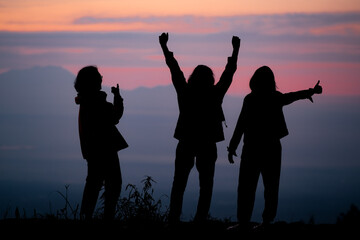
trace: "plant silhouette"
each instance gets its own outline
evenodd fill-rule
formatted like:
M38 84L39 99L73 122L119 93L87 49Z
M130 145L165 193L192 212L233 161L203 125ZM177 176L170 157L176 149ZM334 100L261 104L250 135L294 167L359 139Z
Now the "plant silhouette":
M156 200L154 196L154 191L153 184L157 182L150 176L147 176L140 182L144 185L141 191L133 184L127 184L125 191L129 191L127 195L119 200L117 207L116 219L121 220L127 222L159 222L157 223L165 222L167 218L168 210L163 204L161 198ZM163 197L167 197L164 194Z

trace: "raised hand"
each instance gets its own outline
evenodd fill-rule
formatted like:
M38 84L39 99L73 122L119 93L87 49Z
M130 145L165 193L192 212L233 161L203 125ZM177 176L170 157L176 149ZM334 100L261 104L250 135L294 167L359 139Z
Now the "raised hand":
M313 92L313 94L321 94L322 92L322 87L319 85L320 81L319 79L317 83L312 90ZM313 100L311 96L310 95L309 99L312 103L313 101Z
M116 87L111 87L111 92L115 95L120 95L119 89L119 85L118 83Z
M160 45L166 45L168 41L169 35L168 37L168 33L162 33L159 37L159 41Z
M317 94L321 94L322 92L322 87L319 85L320 81L319 79L318 81L314 88L312 89L314 89L314 93Z
M234 49L239 49L240 47L240 38L237 36L233 36L232 39L232 45Z

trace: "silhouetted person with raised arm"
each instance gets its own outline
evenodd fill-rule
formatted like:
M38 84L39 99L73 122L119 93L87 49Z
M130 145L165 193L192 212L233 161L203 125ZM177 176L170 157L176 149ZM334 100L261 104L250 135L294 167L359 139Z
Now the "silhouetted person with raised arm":
M222 123L225 119L222 109L222 102L225 95L232 82L233 76L237 68L237 61L240 44L240 39L234 35L232 39L233 51L232 56L228 58L227 64L219 80L216 84L212 70L208 67L204 65L198 65L193 71L187 82L182 71L179 66L177 61L167 47L168 37L168 33L162 33L159 37L159 41L165 57L166 63L170 70L172 81L176 91L178 100L179 114L174 136L179 141L176 150L175 169L171 193L169 215L169 223L179 223L182 210L183 198L189 175L191 170L195 164L199 174L199 180L200 190L196 214L194 220L198 222L203 222L207 219L211 203L215 165L217 158L217 148L216 143L224 140Z
M76 103L80 105L78 123L81 148L83 157L87 162L87 172L86 183L84 189L80 213L82 218L89 220L92 218L101 188L105 186L104 197L104 220L113 220L115 214L117 202L121 191L122 183L122 177L118 155L118 151L129 146L116 127L123 114L124 110L123 100L119 91L119 86L110 88L114 96L112 103L106 101L107 94L101 90L102 78L96 66L86 66L79 71L75 81L74 86L78 94L75 99Z
M235 228L240 228L248 229L252 214L254 204L257 185L260 174L263 180L265 205L262 216L262 223L255 227L261 228L265 227L273 221L277 212L282 150L280 139L288 135L288 131L283 112L283 107L301 99L308 99L313 102L312 98L313 94L318 94L322 93L322 88L318 81L314 88L294 92L284 93L277 91L274 75L271 69L267 66L262 66L256 70L249 83L251 91L244 99L242 108L232 137L228 149L228 159L230 163L234 163L233 156L236 156L236 150L243 135L243 146L242 150L238 183L237 215L238 223Z

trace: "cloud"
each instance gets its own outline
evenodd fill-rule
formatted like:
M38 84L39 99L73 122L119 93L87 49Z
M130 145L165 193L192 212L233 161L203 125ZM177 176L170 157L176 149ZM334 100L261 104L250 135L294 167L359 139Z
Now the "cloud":
M73 21L73 25L86 25L111 24L115 25L128 24L141 24L145 27L143 31L158 29L165 27L175 32L188 33L216 33L241 30L248 32L262 32L270 35L285 34L334 34L333 28L337 29L343 27L348 30L339 34L350 34L352 33L359 34L360 12L351 12L349 13L307 13L285 14L251 15L217 16L196 16L192 15L174 16L157 16L141 17L137 16L129 17L121 17L115 18L103 17L85 16L78 18Z
M22 55L38 55L50 53L59 53L78 54L93 52L91 48L64 48L60 47L56 48L34 47L20 47L22 46L17 47L13 46L14 47L0 47L0 51L2 52L6 52L11 53Z
M183 16L161 16L139 17L140 16L129 17L109 18L86 16L75 19L73 22L74 25L93 25L96 29L96 25L112 25L114 29L116 27L120 28L136 31L153 32L168 29L174 32L189 33L196 34L213 33L230 29L229 23L226 18L216 17L211 17L188 15ZM132 25L134 29L130 29Z
M75 74L84 65L95 64L105 71L109 85L118 82L120 77L130 89L142 86L157 86L168 82L168 73L158 41L159 34L164 31L170 33L169 47L173 51L186 75L198 64L204 64L213 68L218 76L222 71L232 50L231 37L237 34L241 39L241 46L239 58L239 69L236 74L237 79L248 79L259 65L272 65L279 76L279 84L289 89L300 84L311 84L318 79L326 79L330 84L327 93L345 93L358 94L360 87L358 82L360 58L359 44L360 40L360 12L347 13L282 14L270 15L246 15L215 17L205 17L188 15L180 16L163 16L107 18L101 18L90 16L76 19L73 24L79 26L85 25L89 28L96 25L136 24L151 27L133 31L123 31L105 32L101 31L79 32L0 32L0 71L37 66L51 65L64 67ZM237 88L247 90L247 82ZM339 87L339 79L344 79ZM229 90L236 92L237 87ZM288 83L288 79L292 79L292 83Z

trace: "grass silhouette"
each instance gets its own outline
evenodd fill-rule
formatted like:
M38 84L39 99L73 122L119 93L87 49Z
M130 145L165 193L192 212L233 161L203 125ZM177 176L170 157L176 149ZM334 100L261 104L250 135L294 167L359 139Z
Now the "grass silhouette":
M157 200L153 197L154 193L153 183L157 183L150 176L146 176L141 182L143 183L143 187L140 192L136 186L137 185L129 184L126 186L125 191L129 191L128 195L120 199L117 206L117 210L115 218L126 222L133 221L150 222L158 222L162 223L167 221L168 212L168 208L163 206L161 198ZM165 194L164 197L168 197Z
M227 219L215 219L210 217L208 222L200 224L191 221L187 222L183 222L175 226L168 226L167 222L168 208L163 205L162 197L168 197L164 195L157 199L154 196L154 191L153 184L157 182L151 176L146 176L141 182L143 185L141 189L132 184L128 184L125 188L126 195L119 199L114 221L110 222L103 221L103 206L104 192L100 197L100 206L95 212L93 221L89 222L80 219L79 208L79 204L71 204L68 196L69 185L65 185L65 192L56 191L64 200L64 207L58 209L55 213L39 214L34 210L33 216L29 218L26 216L25 209L21 217L21 212L18 207L15 210L15 218L7 218L7 211L0 223L0 232L5 236L16 233L16 236L28 237L47 238L52 235L45 234L49 232L57 237L66 238L70 237L102 237L107 234L110 237L116 234L133 238L146 236L149 237L164 238L184 236L207 236L211 237L218 236L224 239L235 239L242 235L250 235L256 237L262 237L291 238L338 237L345 238L356 236L357 232L360 227L360 211L355 205L351 205L348 212L339 214L336 224L316 224L310 221L307 224L302 221L289 223L285 222L274 222L269 228L262 232L253 232L227 231L226 229L235 223L231 222Z
M168 208L164 207L161 198L156 200L154 196L154 192L153 183L157 182L150 176L145 176L141 183L144 185L140 191L137 186L133 184L128 184L125 188L126 195L120 198L117 204L115 217L114 221L131 222L137 221L146 222L144 221L153 222L166 222L167 220ZM64 207L59 209L54 213L39 214L35 209L34 214L32 218L39 219L74 220L81 221L80 216L80 209L79 204L71 204L69 198L69 189L70 185L65 185L65 192L55 191L61 196L64 201ZM99 221L103 219L104 215L104 201L105 199L104 188L102 188L100 198L100 206L94 211L94 220ZM17 206L15 210L15 219L21 219L20 211ZM8 209L4 215L4 219L6 219L9 211ZM24 211L23 219L26 219L25 209ZM167 197L166 195L161 197Z

